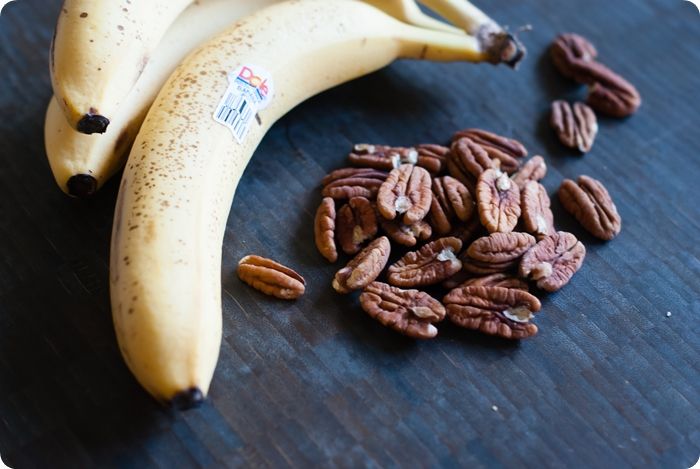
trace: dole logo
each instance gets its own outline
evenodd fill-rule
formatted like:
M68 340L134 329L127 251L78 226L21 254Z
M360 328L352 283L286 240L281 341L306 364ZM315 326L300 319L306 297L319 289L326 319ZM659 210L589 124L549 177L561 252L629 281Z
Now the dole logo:
M242 66L237 78L257 89L260 94L263 98L267 96L269 92L269 89L267 83L267 78L259 76L254 73L252 69L246 66Z

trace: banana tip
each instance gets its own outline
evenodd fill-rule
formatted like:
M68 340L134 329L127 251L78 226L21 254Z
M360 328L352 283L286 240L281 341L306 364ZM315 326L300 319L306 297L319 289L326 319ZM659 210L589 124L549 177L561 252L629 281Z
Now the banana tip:
M202 391L198 387L193 387L175 394L175 395L170 402L171 406L178 410L186 410L198 407L205 401L205 397Z
M95 194L97 190L97 180L92 176L84 174L78 174L78 175L71 176L67 182L68 191L70 195L80 198L87 198Z
M82 133L86 134L105 133L110 122L107 118L98 114L94 114L88 113L83 116L79 121L77 125L77 130Z

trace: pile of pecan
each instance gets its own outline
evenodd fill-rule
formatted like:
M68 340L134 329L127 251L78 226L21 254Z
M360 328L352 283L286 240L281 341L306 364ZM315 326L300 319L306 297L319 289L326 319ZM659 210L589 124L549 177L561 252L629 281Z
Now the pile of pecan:
M363 144L355 145L348 158L349 166L332 172L322 180L322 201L315 215L315 242L320 253L330 262L337 262L340 252L353 257L335 275L331 285L339 294L361 291L359 299L362 309L382 324L410 337L426 339L435 337L438 332L436 325L446 317L455 325L510 339L528 338L539 330L532 320L541 307L540 301L531 291L554 292L566 285L582 265L586 251L582 243L571 233L556 230L547 190L538 182L545 176L547 169L544 159L536 155L521 165L528 152L520 142L479 129L468 129L455 133L449 147L432 144L403 147ZM621 220L609 194L600 182L582 175L577 181L565 180L558 191L562 204L593 236L609 241L620 232Z

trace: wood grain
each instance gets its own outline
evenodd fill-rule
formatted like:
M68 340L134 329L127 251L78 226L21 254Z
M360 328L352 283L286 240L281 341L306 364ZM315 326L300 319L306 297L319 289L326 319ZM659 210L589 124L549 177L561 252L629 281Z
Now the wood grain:
M108 293L108 244L117 183L113 181L91 202L68 200L54 185L43 151L43 115L50 93L46 56L60 1L22 0L8 4L0 19L0 105L5 118L0 121L0 455L13 468L56 467L382 466L539 467L691 467L700 455L700 210L695 189L699 180L700 116L700 17L690 3L677 0L542 0L481 2L499 20L514 27L530 22L535 30L524 37L531 54L518 72L487 66L403 62L310 100L273 126L242 180L229 220L223 252L224 340L209 402L198 410L177 414L158 407L134 381L119 356L111 323ZM401 145L445 141L456 128L478 126L511 135L525 143L532 154L545 154L550 171L543 184L553 193L562 178L588 174L605 182L623 218L623 233L609 244L593 240L554 202L557 225L579 235L590 253L569 287L544 299L538 337L515 345L443 325L436 341L415 344L366 317L355 299L334 294L329 284L336 267L327 264L311 242L321 176L340 166L352 142L365 141ZM558 76L544 53L550 39L564 29L589 36L605 62L637 85L645 101L639 113L627 121L603 120L597 143L584 158L561 147L546 123L551 100L581 96L582 90ZM306 296L294 303L271 300L241 283L234 274L237 261L249 252L271 257L296 268L309 282Z

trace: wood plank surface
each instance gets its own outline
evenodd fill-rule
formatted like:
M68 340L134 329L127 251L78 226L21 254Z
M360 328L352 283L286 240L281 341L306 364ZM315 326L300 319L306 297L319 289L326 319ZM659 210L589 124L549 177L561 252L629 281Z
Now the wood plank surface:
M109 239L118 181L113 181L92 201L67 199L54 184L43 150L43 117L50 90L46 57L60 0L21 0L8 4L0 19L0 236L0 454L10 467L311 467L628 467L689 468L700 456L700 210L696 188L700 179L700 79L700 16L690 3L679 0L497 0L477 2L498 20L514 27L530 22L535 30L523 36L531 54L517 73L501 67L403 62L325 93L300 106L274 126L258 150L239 187L228 222L223 252L224 339L209 401L199 409L179 414L159 407L132 378L119 355L111 322L108 289ZM568 287L544 299L537 338L517 343L496 340L443 324L437 340L421 343L401 338L360 311L356 297L334 295L329 284L337 266L328 265L314 249L312 223L322 175L342 165L352 142L403 144L446 141L455 129L478 125L522 140L532 154L545 154L550 171L543 183L553 194L562 178L588 174L605 182L623 218L623 232L612 243L595 242L553 201L557 225L578 235L589 249L585 264ZM594 150L583 158L560 147L547 124L550 101L581 96L582 90L558 76L544 50L559 31L581 32L597 44L602 60L637 85L645 101L639 113L626 121L603 119ZM296 267L308 280L307 294L294 303L272 300L245 286L233 275L237 261L247 253L266 255Z

